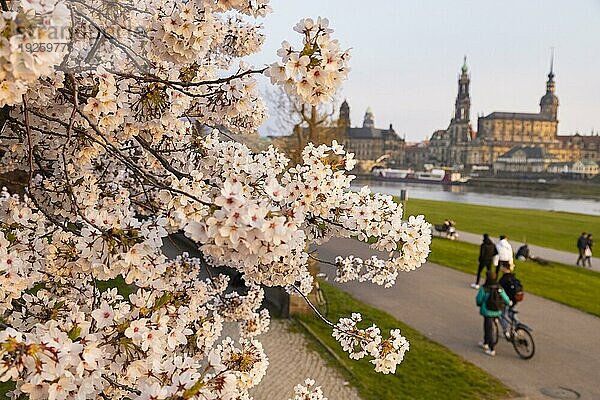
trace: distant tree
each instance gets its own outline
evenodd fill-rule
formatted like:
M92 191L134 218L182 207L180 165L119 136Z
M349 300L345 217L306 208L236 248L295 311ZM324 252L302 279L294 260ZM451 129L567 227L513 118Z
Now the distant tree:
M312 105L293 95L288 94L284 88L278 86L267 92L265 97L271 108L271 114L274 118L275 130L278 136L274 141L275 146L286 153L293 162L299 162L301 158L301 153L308 143L312 143L316 145L331 143L333 139L341 141L343 132L336 126L335 113L336 109L335 102Z

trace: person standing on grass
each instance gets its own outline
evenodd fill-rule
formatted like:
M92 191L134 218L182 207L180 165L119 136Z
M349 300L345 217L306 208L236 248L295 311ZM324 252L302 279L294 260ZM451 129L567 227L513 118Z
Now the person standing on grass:
M495 245L486 232L483 236L483 241L480 247L480 251L478 269L475 283L471 283L471 287L475 289L479 289L479 284L481 273L484 267L489 271L490 271L492 263L493 257L497 254L497 250Z
M592 249L593 243L592 235L590 232L586 237L586 248L584 252L585 257L583 262L583 266L585 266L586 262L587 262L589 268L591 268Z
M585 250L587 246L587 237L585 232L582 232L581 236L578 238L577 243L578 253L579 255L575 265L579 266L581 260L581 266L584 266L585 256Z
M505 235L501 235L499 241L496 245L497 252L498 258L498 263L496 266L496 276L497 276L501 267L506 266L510 267L510 266L514 265L513 258L513 252L512 247L508 241L508 237Z
M500 295L505 305L510 305L510 299L497 282L497 275L491 270L486 272L486 280L483 286L479 290L476 297L476 303L479 307L480 313L484 319L484 338L483 342L479 342L479 344L487 355L495 356L493 329L494 319L502 316L502 310L492 310L488 309L487 302L493 291L497 291Z

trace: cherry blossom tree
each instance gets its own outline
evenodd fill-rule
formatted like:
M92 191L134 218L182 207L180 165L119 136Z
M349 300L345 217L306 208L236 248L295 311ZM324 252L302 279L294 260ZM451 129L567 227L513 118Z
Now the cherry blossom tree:
M1 173L26 172L26 193L23 197L3 191L0 200L0 381L15 382L14 396L32 399L249 399L248 390L260 382L269 363L257 336L268 328L269 314L260 310L264 286L282 286L304 298L313 286L307 267L307 244L322 244L332 237L355 237L389 253L389 258L362 260L348 256L334 260L340 281L361 280L391 286L400 272L419 268L428 255L431 231L422 216L403 219L401 206L385 195L349 191L354 157L337 144L305 147L301 163L293 165L273 147L256 154L240 143L224 140L218 130L252 134L265 118L265 108L256 88L257 75L266 74L272 82L311 105L329 100L347 74L349 55L333 37L327 19L303 19L293 28L301 37L299 48L284 41L275 63L258 69L245 63L243 58L259 50L264 38L258 20L270 11L268 0L122 0L0 0L0 135ZM356 314L331 324L333 334L353 358L370 357L376 371L393 373L409 345L397 329L384 336L377 327L358 328L362 316ZM163 253L163 239L180 231L197 244L200 256L170 259ZM221 265L242 272L249 288L242 293L231 289L228 277L215 271ZM322 398L322 391L310 379L296 388L296 398ZM239 340L224 337L223 325L239 324ZM196 129L200 123L209 133Z

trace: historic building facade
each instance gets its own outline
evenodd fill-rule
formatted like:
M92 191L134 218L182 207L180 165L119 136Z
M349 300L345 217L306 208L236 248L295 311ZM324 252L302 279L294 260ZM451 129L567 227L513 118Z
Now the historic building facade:
M374 162L380 158L384 158L383 163L389 166L400 166L404 164L404 160L405 140L396 133L391 124L388 129L380 129L375 127L375 117L372 110L368 108L364 116L363 122L361 127L352 127L350 117L350 107L346 100L340 105L339 117L337 123L339 131L338 137L340 137L348 151L355 153L355 158L366 165L370 162Z
M493 112L485 116L478 117L476 133L472 128L470 122L470 109L471 101L469 91L470 77L465 58L458 81L458 92L455 103L455 113L447 129L435 131L431 137L428 154L430 163L440 166L447 166L462 169L493 169L498 158L513 149L534 145L556 161L575 161L583 158L596 161L600 159L600 136L558 136L558 98L555 93L555 84L552 62L546 85L546 92L540 100L540 111L536 113L506 112Z

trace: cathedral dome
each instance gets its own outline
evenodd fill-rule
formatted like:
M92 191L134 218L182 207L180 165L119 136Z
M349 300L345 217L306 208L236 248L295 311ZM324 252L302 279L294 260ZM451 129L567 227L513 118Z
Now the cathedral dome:
M545 106L558 106L559 102L557 96L550 92L548 92L541 98L540 105Z

